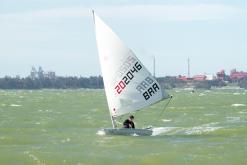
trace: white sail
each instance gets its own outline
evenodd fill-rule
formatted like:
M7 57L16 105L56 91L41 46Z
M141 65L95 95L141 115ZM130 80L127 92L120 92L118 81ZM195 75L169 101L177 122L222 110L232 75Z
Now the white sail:
M125 46L115 33L96 15L94 14L96 37L97 44L99 57L100 61L102 74L104 82L105 90L106 95L111 116L115 117L131 112L135 111L159 101L167 97L159 84L151 74L129 48Z

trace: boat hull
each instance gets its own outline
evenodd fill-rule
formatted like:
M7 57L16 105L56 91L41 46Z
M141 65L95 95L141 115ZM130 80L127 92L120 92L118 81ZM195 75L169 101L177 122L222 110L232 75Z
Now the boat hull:
M153 132L152 129L136 129L120 128L105 128L101 130L107 135L117 135L132 136L151 136Z

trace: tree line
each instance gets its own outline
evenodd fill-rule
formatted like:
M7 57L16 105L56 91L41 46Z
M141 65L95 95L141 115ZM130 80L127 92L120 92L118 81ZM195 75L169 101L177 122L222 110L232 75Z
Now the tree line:
M6 76L4 78L0 78L0 89L40 89L44 88L61 89L66 89L70 88L75 89L79 88L100 89L104 88L103 79L101 76L82 77L70 76L68 77L56 76L55 72L44 72L40 66L37 71L36 68L32 67L29 77L21 78L18 76L14 77ZM165 77L156 77L157 81L161 84L162 88L166 89L181 88L188 87L192 87L196 89L209 89L212 87L221 87L227 85L224 81L220 80L202 81L183 81L171 76ZM247 79L242 79L238 81L238 85L242 88L247 89Z
M0 89L37 89L48 88L59 89L63 89L74 88L72 89L81 88L93 88L91 89L103 88L103 80L101 76L92 76L88 78L84 77L56 77L52 79L47 77L45 77L41 79L37 78L33 79L30 77L22 78L16 77L14 78L6 76L4 78L0 78Z
M241 88L243 88L247 89L247 78L246 78L244 79L243 79L238 83Z
M40 66L37 70L34 66L31 70L29 76L24 78L20 78L20 76L13 77L5 76L4 78L0 78L0 89L37 89L48 88L59 89L63 89L74 88L72 89L81 88L93 88L91 89L103 88L103 78L100 76L83 77L69 76L68 77L56 76L55 72L50 71L46 72Z
M71 88L72 89L83 88L96 89L100 89L104 88L103 79L101 76L81 77L60 77L62 76L57 77L57 76L52 78L48 77L37 78L25 77L27 78L13 77L5 76L4 78L0 78L0 89L40 89L44 88L57 89L67 89ZM197 89L210 89L212 86L217 87L225 86L226 84L224 82L217 80L210 81L194 82L187 82L180 80L175 77L158 77L157 80L161 85L164 89L182 88L187 87L191 87L191 86ZM247 80L245 81L240 81L241 87L246 88L247 88Z

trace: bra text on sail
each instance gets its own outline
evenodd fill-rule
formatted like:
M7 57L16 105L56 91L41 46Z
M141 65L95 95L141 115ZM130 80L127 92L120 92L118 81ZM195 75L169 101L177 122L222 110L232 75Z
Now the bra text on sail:
M147 100L153 96L160 88L159 87L152 78L148 76L148 77L145 78L136 88L141 94L142 92L142 94L145 99L146 100Z

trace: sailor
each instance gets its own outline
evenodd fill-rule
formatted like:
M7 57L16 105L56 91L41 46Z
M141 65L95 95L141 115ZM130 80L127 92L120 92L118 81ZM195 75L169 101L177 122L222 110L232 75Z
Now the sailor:
M135 126L135 125L133 121L134 120L134 116L132 115L130 115L128 119L126 119L123 123L123 127L126 128L133 128L134 130Z

